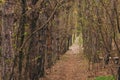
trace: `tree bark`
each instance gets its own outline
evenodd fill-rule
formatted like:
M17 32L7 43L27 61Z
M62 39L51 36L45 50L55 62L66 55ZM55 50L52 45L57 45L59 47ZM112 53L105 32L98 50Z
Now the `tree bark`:
M11 0L6 0L3 6L2 7L2 15L3 13L2 18L2 54L1 52L2 56L2 80L9 80L10 74L12 70L12 68L13 62L12 62L14 55L13 49L12 38L12 30L14 18L13 17L14 8L13 7L13 1Z

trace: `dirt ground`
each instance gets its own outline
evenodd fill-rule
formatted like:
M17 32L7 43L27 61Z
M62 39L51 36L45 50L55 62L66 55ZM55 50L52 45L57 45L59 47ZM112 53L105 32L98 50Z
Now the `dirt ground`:
M79 47L78 44L75 43L74 45L70 47L70 50L66 52L66 54L62 56L60 60L49 70L47 71L46 76L45 78L39 80L87 80L87 75L88 77L87 72L88 67L87 64L88 66L87 62L82 53L82 48Z

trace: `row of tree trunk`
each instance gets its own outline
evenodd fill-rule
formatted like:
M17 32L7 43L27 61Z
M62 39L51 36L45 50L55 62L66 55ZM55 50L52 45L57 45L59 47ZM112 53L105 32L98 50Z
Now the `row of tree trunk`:
M45 71L46 69L51 67L60 57L63 54L68 50L72 43L72 35L74 27L75 26L73 20L73 10L74 10L72 6L75 3L71 0L69 1L55 0L18 0L6 0L0 4L2 4L2 18L1 23L2 29L0 29L1 34L0 37L0 71L0 76L2 80L39 80L39 78L44 76L45 75Z
M120 0L88 0L81 0L80 2L79 0L80 6L80 22L82 27L83 41L84 52L87 57L88 57L89 61L92 61L94 63L99 61L99 55L101 58L101 56L105 58L109 58L109 56L113 57L115 56L120 57L120 26L119 22L120 16L119 17L120 11L119 13L120 9L119 6ZM117 75L117 80L120 80L119 75L120 77L120 73L118 70ZM109 63L105 61L109 61L108 59L104 59L106 64L107 63ZM117 65L120 66L120 64ZM118 69L119 71L119 66ZM115 65L114 66L115 68Z

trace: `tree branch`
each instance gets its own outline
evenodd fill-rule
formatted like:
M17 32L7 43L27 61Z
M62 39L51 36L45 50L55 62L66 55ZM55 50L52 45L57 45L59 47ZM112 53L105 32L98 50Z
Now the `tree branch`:
M54 14L56 11L59 5L59 4L58 2L54 9L52 13L51 14L51 15L45 23L40 27L30 34L23 43L21 47L20 46L20 51L23 50L24 47L27 41L37 32L42 29L46 27L45 25L49 23L49 22L52 18L54 15Z

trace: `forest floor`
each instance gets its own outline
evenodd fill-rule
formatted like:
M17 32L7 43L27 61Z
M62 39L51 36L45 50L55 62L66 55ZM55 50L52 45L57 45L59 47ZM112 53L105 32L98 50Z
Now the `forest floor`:
M57 60L57 63L49 70L48 70L46 74L47 74L45 78L41 79L42 80L87 80L87 72L88 66L86 65L88 65L86 60L82 53L82 48L80 48L80 47L77 43L77 42L73 44L70 48L70 50L69 50L65 53L66 54L62 56L58 62Z
M95 66L92 70L88 70L88 62L83 54L83 51L81 46L79 46L77 40L63 56L61 56L60 60L56 61L58 62L54 64L54 66L46 71L46 75L45 77L40 79L41 80L94 80L95 77L100 76L106 76L107 74L107 77L110 73L109 74L110 70L105 68L101 69L98 69L98 65L100 68L100 64L95 64Z

